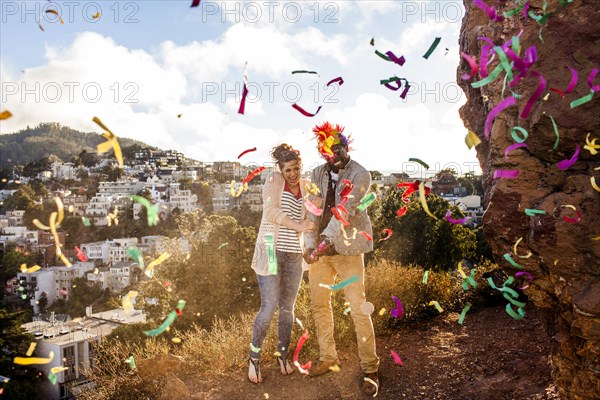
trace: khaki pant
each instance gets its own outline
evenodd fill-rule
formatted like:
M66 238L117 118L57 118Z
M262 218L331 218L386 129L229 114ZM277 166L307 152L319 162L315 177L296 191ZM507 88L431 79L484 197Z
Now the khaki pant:
M346 300L350 303L351 314L355 326L360 364L364 373L373 373L378 371L379 359L376 353L376 346L373 325L370 315L366 315L361 312L360 306L365 302L364 275L365 270L364 265L363 255L348 256L342 255L321 257L316 263L310 265L309 274L312 308L315 321L320 352L320 361L327 362L333 362L338 360L334 336L334 327L333 314L331 306L331 290L318 285L320 284L333 285L337 274L342 282L355 275L359 277L358 281L348 285L343 288Z

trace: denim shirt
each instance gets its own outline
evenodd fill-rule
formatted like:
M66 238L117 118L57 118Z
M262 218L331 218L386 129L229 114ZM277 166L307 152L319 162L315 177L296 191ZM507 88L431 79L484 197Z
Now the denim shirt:
M372 225L366 210L362 211L355 208L360 204L360 200L368 193L371 183L370 173L358 163L350 159L343 169L339 170L338 184L335 190L335 205L340 203L340 193L344 186L341 182L346 179L352 182L354 187L345 205L348 215L342 214L351 226L343 227L350 239L346 241L342 229L343 224L333 216L323 232L304 233L304 248L314 248L318 245L320 234L324 235L332 239L336 251L343 255L359 255L373 250L373 240L367 240L362 234L357 234L355 239L351 239L355 227L358 232L363 231L372 236ZM328 190L329 176L326 163L317 167L312 171L311 180L319 189L324 198ZM308 218L312 220L318 225L322 217L318 217L308 212ZM349 245L344 244L345 240Z

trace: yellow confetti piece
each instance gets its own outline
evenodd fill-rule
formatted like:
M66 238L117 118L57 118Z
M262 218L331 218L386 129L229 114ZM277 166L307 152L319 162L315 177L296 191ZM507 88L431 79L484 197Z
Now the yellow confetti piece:
M68 210L68 212L73 213L75 209L73 205L69 205Z
M12 113L10 111L6 110L0 113L0 120L5 120L10 118L11 116L12 118Z
M51 368L51 372L55 374L64 371L68 370L68 367L60 366L56 366L58 367L53 367Z
M51 9L49 9L44 12L56 15L59 19L60 23L64 25L64 21L61 17L57 10Z
M181 338L175 337L171 339L173 343L178 344L179 344L183 341L180 339Z
M600 149L600 145L595 144L597 139L598 141L598 138L594 138L594 139L590 141L589 138L591 133L588 133L586 137L586 144L583 148L589 151L592 155L596 155L598 153L597 149Z
M58 227L61 224L64 218L64 205L60 197L54 197L54 200L57 206L57 210L58 214L56 224Z
M72 265L68 259L63 255L57 232L56 227L57 212L52 212L50 216L50 230L55 240L56 250L56 254L67 267L71 267Z
M438 311L438 312L442 313L444 311L443 309L437 301L431 301L427 304L430 306L435 306L435 307Z
M471 149L481 143L481 141L477 135L472 131L469 130L467 135L465 137L465 142L469 149Z
M94 19L96 19L100 18L101 14L100 12L95 13L97 14L92 15L93 20Z
M117 160L120 167L123 167L123 158L121 148L117 140L117 137L103 124L99 118L95 117L94 116L93 121L106 131L106 132L101 135L106 138L108 142L101 143L97 145L97 152L101 154L107 151L111 148L113 148L114 154Z
M318 187L317 187L315 183L312 183L310 187L308 183L306 183L305 186L306 191L312 195L316 195L320 193L320 191Z
M387 310L385 309L387 308L383 308L378 312L379 316L383 316Z
M265 400L266 398L268 400L269 398L269 394L268 393L264 393Z
M126 296L125 295L122 299L122 304L125 314L129 315L133 312L134 308L132 301L138 295L138 291L129 291Z
M532 252L530 251L525 255L523 256L519 255L517 249L518 244L522 241L523 237L520 237L515 243L513 247L513 251L516 256L520 258L528 258L532 256Z
M425 197L425 189L424 184L422 181L419 185L419 197L423 208L426 213L431 217L437 220L438 218L430 212Z
M29 347L26 353L26 356L30 357L35 349L37 344L35 342L31 342Z
M554 265L558 265L557 264L559 260L557 259L555 260L554 261Z
M99 269L97 268L95 268L93 273L97 275L99 273Z
M330 369L331 371L336 373L341 371L341 369L339 365L334 365L329 367L329 371Z
M282 354L278 351L277 350L274 354L275 357L281 357Z
M597 191L600 192L600 187L596 184L595 179L595 177L591 176L593 177L590 177L591 186Z
M235 180L232 180L230 184L230 192L231 196L235 198L240 196L245 189L245 186L247 187L247 185L241 185L236 194L235 189Z
M38 229L43 230L50 230L50 227L43 224L37 219L34 219L32 222Z
M347 240L354 239L352 240L356 239L356 236L358 231L356 227L353 227L353 231L352 236L349 236L347 233L345 228L343 224L340 225L343 233L344 238Z
M161 264L163 262L171 256L168 252L165 252L160 255L157 259L153 261L147 266L145 271L144 272L147 277L152 278L154 274L154 267Z
M596 241L600 241L600 236L599 236L592 238L592 240Z
M463 279L467 279L467 276L462 268L462 261L460 261L459 260L457 269L459 273Z
M107 225L110 227L113 222L117 226L119 221L117 217L118 213L118 209L115 205L115 207L112 213L108 213L106 217L107 221Z
M41 269L41 267L37 265L35 265L29 268L26 267L26 264L22 264L20 267L20 271L23 273L32 273L37 271Z
M53 360L54 356L54 352L50 351L48 357L49 358L37 357L15 357L13 361L15 364L22 365L44 364L48 364L49 363Z

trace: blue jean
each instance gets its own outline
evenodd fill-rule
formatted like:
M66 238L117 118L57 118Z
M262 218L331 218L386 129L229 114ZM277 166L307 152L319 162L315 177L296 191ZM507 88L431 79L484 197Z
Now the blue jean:
M279 307L278 330L278 350L284 359L288 352L294 320L294 305L299 289L302 277L302 253L290 253L277 251L276 254L278 271L278 275L257 276L261 299L261 307L254 322L252 340L252 345L257 348L261 348L268 331L270 324L277 307ZM250 349L250 358L260 358L260 353Z

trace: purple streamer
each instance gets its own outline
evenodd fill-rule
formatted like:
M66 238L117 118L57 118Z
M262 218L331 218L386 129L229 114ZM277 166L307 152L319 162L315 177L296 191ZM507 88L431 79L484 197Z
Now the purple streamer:
M246 99L248 92L248 90L246 84L244 83L243 91L242 96L241 102L239 107L238 112L240 114L244 114L245 110Z
M510 153L509 152L515 149L524 147L528 147L529 146L525 143L516 143L507 147L504 153L504 156L506 156Z
M487 66L488 64L488 60L491 48L490 46L484 45L481 50L481 55L479 67L481 77L484 78L488 76Z
M529 284L527 284L519 288L521 290L523 290L529 287L529 285L533 282L534 278L529 272L523 271L518 271L520 272L515 273L515 277L523 276L527 276L528 280L529 280Z
M407 80L406 85L404 91L401 93L400 98L405 99L406 96L411 86L407 83L409 82Z
M336 82L338 82L340 86L343 85L344 81L342 78L343 77L338 77L329 81L326 85L327 87Z
M491 7L486 4L483 0L473 0L473 4L481 9L487 14L490 19L491 20L497 22L501 22L505 19L504 18L503 16L497 14L495 7Z
M520 118L525 119L528 117L535 102L539 99L546 89L547 85L545 78L536 71L532 71L530 74L539 78L539 82L538 86L536 90L527 102L525 107L521 113Z
M389 57L391 61L401 66L403 66L405 62L405 60L404 56L400 56L400 58L396 57L394 53L391 51L387 51L385 54Z
M448 210L445 216L445 219L449 222L453 224L463 224L469 220L471 218L469 217L465 217L458 220L451 218L451 212L452 211Z
M494 173L493 178L496 179L502 178L509 179L513 179L517 178L520 174L520 170L495 170Z
M404 312L402 303L400 301L396 296L393 295L391 296L394 301L395 301L396 305L396 309L392 309L391 311L391 315L395 318L400 318L403 316Z
M486 137L489 138L490 134L491 127L495 117L501 112L505 109L516 104L516 100L515 100L514 96L509 96L503 100L495 107L491 110L486 118L485 124L485 128L484 132Z
M576 85L578 81L578 75L577 71L573 68L569 66L567 66L571 72L571 80L564 93L567 94L572 92Z
M594 68L591 72L588 78L588 80L587 82L592 91L597 92L595 91L600 91L600 85L593 86L593 81L598 73L599 71L599 69L598 68Z
M565 170L569 168L574 164L577 162L580 152L580 146L578 143L575 152L571 158L570 159L566 159L561 161L556 164L558 169L563 170Z

